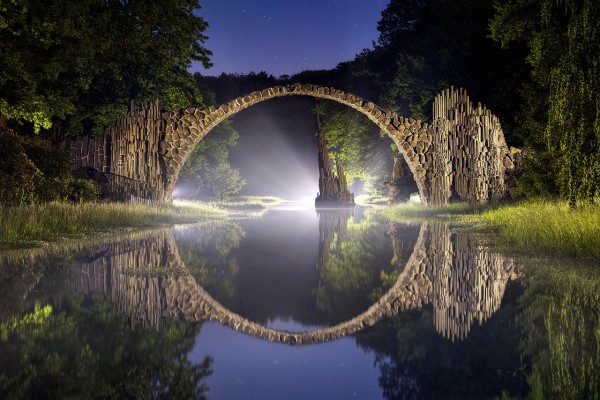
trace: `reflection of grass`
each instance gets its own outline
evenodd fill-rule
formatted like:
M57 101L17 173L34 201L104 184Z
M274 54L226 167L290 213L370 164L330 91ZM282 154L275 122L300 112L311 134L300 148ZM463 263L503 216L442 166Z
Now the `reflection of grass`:
M191 223L209 219L223 218L227 217L227 212L212 205L194 202L146 205L115 203L91 203L75 204L52 202L54 203L27 205L16 207L0 207L0 248L12 248L23 246L24 242L28 245L41 245L35 241L53 241L57 239L110 230L116 230L124 228L161 226L179 223Z
M391 220L443 218L452 222L465 223L475 228L493 233L502 242L516 250L537 254L544 254L568 257L587 257L600 259L600 206L581 206L572 210L566 202L538 200L520 203L486 206L458 203L437 207L411 206L394 206L384 211L384 215Z

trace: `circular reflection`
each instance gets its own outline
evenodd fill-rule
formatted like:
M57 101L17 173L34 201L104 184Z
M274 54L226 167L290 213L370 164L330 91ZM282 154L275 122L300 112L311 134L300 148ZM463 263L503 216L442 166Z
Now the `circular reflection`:
M407 261L393 285L366 310L336 325L299 332L290 332L269 327L244 317L225 306L208 293L193 273L198 266L188 266L183 261L171 229L157 231L148 236L132 237L128 240L108 245L104 254L95 260L83 259L73 260L72 274L75 290L84 293L99 292L109 296L119 311L129 316L132 323L160 327L162 318L175 318L190 321L216 320L237 330L264 339L297 345L331 340L354 333L400 311L432 304L436 329L444 336L453 339L465 339L474 321L482 323L499 308L506 284L514 270L514 261L499 254L489 252L466 235L451 231L445 223L422 223L413 249L407 249L398 237L404 225L390 224L387 239L391 240L394 251L393 263ZM324 248L335 249L334 243L325 241ZM338 225L337 236L343 227Z

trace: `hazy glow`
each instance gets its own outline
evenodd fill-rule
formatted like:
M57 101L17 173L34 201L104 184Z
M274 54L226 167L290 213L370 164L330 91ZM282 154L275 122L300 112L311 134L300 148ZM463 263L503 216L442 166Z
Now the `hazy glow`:
M409 203L421 204L422 202L419 193L415 192L416 193L411 193L409 199Z
M285 211L299 211L314 210L314 206L315 198L313 197L303 197L291 200L287 200L283 202L271 207L272 210Z
M173 192L172 197L174 199L191 199L196 198L198 194L197 191L198 190L197 186L191 183L186 183L178 182Z
M316 119L309 108L315 103L312 98L292 98L269 100L242 111L235 116L233 127L241 134L238 143L229 153L232 166L239 169L241 176L248 182L241 194L256 195L271 195L289 199L296 199L304 197L316 197L318 190L318 152L315 134L316 130Z

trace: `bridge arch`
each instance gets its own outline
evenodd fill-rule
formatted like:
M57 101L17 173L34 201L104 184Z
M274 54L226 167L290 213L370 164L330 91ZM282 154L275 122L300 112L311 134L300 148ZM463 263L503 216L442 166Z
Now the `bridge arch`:
M165 135L160 145L160 154L164 160L165 172L165 181L164 194L165 200L170 200L181 169L190 156L197 144L218 124L242 110L261 102L275 98L287 96L308 96L335 101L358 111L366 116L391 138L405 159L417 185L421 198L426 204L429 197L429 187L426 177L426 173L433 159L430 153L433 136L433 127L415 120L401 117L355 95L334 88L308 84L294 84L283 86L276 86L239 97L218 107L200 108L190 107L170 113L165 117Z
M390 137L405 160L414 178L424 204L445 204L454 200L483 203L498 200L506 196L505 174L514 167L498 118L480 104L475 108L464 90L446 89L435 98L432 109L432 123L399 116L355 95L334 88L308 84L294 84L273 87L242 96L220 106L204 108L192 107L170 112L163 112L158 101L136 107L133 102L129 113L119 118L103 142L102 154L90 154L76 146L69 148L78 166L88 166L90 157L116 180L112 181L110 190L116 199L131 197L154 201L170 201L181 169L198 143L220 122L242 110L263 101L283 96L308 96L336 101L364 114ZM91 139L78 139L75 144L85 146Z

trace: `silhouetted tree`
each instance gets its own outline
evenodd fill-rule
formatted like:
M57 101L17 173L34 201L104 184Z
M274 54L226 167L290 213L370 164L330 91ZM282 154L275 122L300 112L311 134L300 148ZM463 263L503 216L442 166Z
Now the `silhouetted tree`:
M527 59L535 83L525 87L529 100L521 112L523 134L531 149L530 160L533 167L545 162L545 168L530 173L528 177L531 183L549 181L554 185L540 185L544 188L555 187L560 196L569 200L572 206L581 201L595 201L600 193L600 72L600 32L597 27L600 16L600 3L591 0L579 1L566 0L556 1L520 0L495 4L496 13L490 24L493 38L508 48L525 44L529 50Z
M187 70L192 61L200 61L208 68L210 52L201 45L207 38L203 33L207 27L206 22L194 13L200 6L197 0L170 0L163 2L86 0L74 2L65 0L50 2L40 0L4 1L0 10L0 115L7 120L30 123L36 133L43 128L51 128L53 121L64 120L67 133L77 134L85 131L99 133L114 121L116 116L126 111L130 98L141 101L161 98L170 109L201 102L201 96Z

